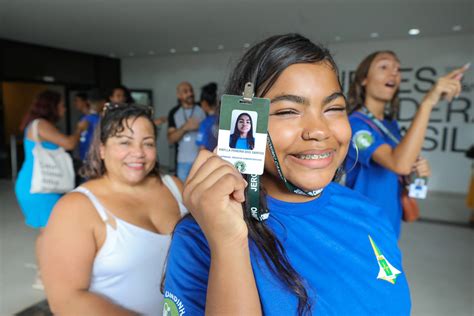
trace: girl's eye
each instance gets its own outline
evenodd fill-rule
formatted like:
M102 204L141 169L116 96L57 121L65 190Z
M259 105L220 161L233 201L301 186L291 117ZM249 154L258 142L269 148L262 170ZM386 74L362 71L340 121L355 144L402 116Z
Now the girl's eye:
M120 145L128 145L131 143L128 141L122 141L121 140Z
M344 112L346 111L346 107L340 106L337 106L329 108L325 111L340 112Z
M153 147L156 145L153 143L145 143L145 146L149 147Z
M270 115L285 116L297 114L297 112L293 110L283 110L279 111L275 113L274 113Z

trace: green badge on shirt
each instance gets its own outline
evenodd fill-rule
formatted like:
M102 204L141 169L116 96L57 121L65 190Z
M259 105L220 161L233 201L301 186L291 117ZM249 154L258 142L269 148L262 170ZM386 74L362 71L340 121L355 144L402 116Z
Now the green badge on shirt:
M371 132L367 130L361 130L356 133L353 138L355 144L359 150L364 150L368 148L373 144L374 140L374 138Z

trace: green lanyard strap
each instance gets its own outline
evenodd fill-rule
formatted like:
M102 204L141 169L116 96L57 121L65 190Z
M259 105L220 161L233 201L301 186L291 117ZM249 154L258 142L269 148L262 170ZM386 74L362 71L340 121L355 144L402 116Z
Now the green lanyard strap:
M252 173L249 177L249 185L247 188L247 212L256 220L261 222L269 218L269 209L260 209L260 176ZM287 180L284 175L281 169L270 135L268 133L267 138L267 142L275 165L280 178L284 183L287 189L291 192L296 194L308 196L313 197L317 197L322 193L323 189L319 189L310 191L306 191L299 188Z

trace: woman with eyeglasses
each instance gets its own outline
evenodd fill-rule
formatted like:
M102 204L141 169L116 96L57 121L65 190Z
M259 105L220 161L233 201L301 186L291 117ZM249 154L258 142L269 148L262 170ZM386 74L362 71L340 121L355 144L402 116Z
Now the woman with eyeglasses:
M164 261L174 227L186 211L181 202L182 184L177 178L160 174L156 151L156 132L150 108L135 105L107 104L95 135L86 165L81 171L88 181L61 199L54 209L49 223L44 233L44 240L39 250L40 262L47 297L53 313L63 315L158 315L162 308L162 296L159 291Z

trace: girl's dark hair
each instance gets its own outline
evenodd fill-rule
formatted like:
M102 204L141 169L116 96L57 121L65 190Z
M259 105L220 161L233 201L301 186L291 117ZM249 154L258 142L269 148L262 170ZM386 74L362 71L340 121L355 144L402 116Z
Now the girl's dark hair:
M107 104L104 108L102 116L94 132L93 141L88 152L86 162L79 172L82 177L90 180L102 177L106 172L105 165L100 156L100 145L105 145L107 140L111 137L118 135L126 129L132 129L128 121L130 118L134 121L139 118L142 117L149 121L153 128L155 139L157 138L157 130L152 118L152 111L150 107L133 104ZM149 175L156 176L161 180L159 170L159 163L157 158L154 168L153 168Z
M393 56L398 59L395 53L391 51L385 50L387 51L377 51L372 53L366 57L364 59L359 65L356 70L354 78L350 86L348 96L349 113L351 113L358 110L365 105L365 87L362 83L367 77L370 68L375 58L380 54L389 54ZM400 101L398 96L399 92L398 88L392 99L388 105L389 105L384 112L387 119L392 120L396 119L399 111Z
M248 146L250 150L254 150L255 140L253 136L253 122L251 116L247 113L241 113L237 118L235 122L234 130L233 134L231 134L230 138L229 147L231 148L235 148L237 141L240 137L240 133L238 129L238 122L242 116L246 116L249 117L251 124L251 128L246 137Z
M40 118L44 119L54 124L60 119L58 106L61 100L61 95L57 92L49 90L45 90L37 95L30 108L26 115L24 117L20 126L20 130L24 130L28 126L30 122Z
M310 63L325 63L331 66L338 77L337 67L328 50L312 42L308 39L298 34L285 34L271 37L257 44L248 50L236 66L229 79L226 94L241 95L245 84L253 81L256 97L264 97L285 69L293 64ZM289 262L282 244L265 223L256 221L245 211L244 218L248 227L250 240L254 243L269 268L279 279L298 299L298 315L311 314L312 304L302 278ZM260 206L263 210L267 207L264 188L262 186L261 191Z
M128 103L134 103L135 101L131 95L131 93L129 89L124 85L120 85L116 86L109 90L108 97L107 99L111 99L109 98L112 97L116 89L117 90L121 90L124 92L125 98L126 99L125 102Z
M217 89L218 87L216 83L212 82L211 82L202 87L201 90L200 101L207 101L207 102L211 107L215 107L217 104Z

